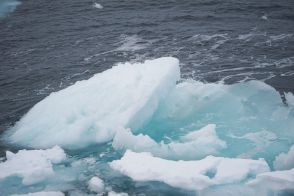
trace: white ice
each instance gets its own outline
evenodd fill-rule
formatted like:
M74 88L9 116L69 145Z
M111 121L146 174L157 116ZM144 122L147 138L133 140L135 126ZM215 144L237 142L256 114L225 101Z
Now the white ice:
M113 191L109 191L111 192L108 192L108 196L128 196L128 194L123 192L118 193Z
M188 159L203 158L204 156L216 154L220 150L226 148L226 143L220 139L218 137L215 130L216 126L214 124L210 124L199 130L193 131L183 136L177 141L173 141L167 144L162 141L158 142L155 141L147 135L140 134L134 135L131 131L126 129L118 131L113 140L112 146L118 150L125 150L129 149L135 152L150 152L155 155L163 158L180 159Z
M294 168L290 170L278 171L268 172L262 173L257 175L256 179L252 180L247 183L248 186L254 188L256 192L259 192L259 195L279 195L277 194L279 191L288 192L290 196L294 194Z
M294 145L292 145L292 146L287 153L282 153L278 155L275 159L273 163L275 169L278 170L288 170L294 168Z
M61 162L67 157L63 150L60 147L56 146L46 150L20 150L15 154L9 151L6 152L6 156L7 160L4 162L0 163L0 180L3 180L8 177L13 176L17 176L21 178L24 185L29 185L33 184L38 183L53 175L54 174L53 165Z
M63 196L65 195L61 192L57 191L41 191L43 192L38 192L23 194L16 194L10 196Z
M26 146L37 147L50 147L56 145L71 148L80 148L95 143L103 143L111 140L119 127L132 128L137 128L148 122L160 102L176 83L180 76L179 63L177 59L170 57L165 57L153 60L148 60L143 63L138 63L132 64L128 63L115 66L111 69L105 71L94 76L88 80L80 81L65 89L51 94L43 100L35 105L9 132L8 141Z
M103 6L102 5L98 3L94 3L93 7L97 8L98 9L103 9Z
M96 177L93 177L89 180L88 185L90 191L98 193L102 193L103 192L105 187L104 188L104 184L103 180L102 180L98 177L94 176Z
M201 160L195 161L173 161L155 157L149 153L137 153L128 150L120 160L116 160L110 163L111 168L119 171L123 174L128 176L136 181L160 181L174 187L187 189L190 190L201 190L213 185L220 185L234 183L238 183L246 179L250 176L254 176L261 173L270 171L266 162L262 159L257 160L217 157L209 156Z

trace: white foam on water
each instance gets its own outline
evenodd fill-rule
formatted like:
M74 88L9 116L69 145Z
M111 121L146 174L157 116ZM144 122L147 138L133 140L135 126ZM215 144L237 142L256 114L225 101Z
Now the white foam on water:
M131 51L131 52L144 49L149 45L149 42L146 41L141 38L137 35L134 35L130 36L122 36L122 38L121 45L114 50L117 51Z

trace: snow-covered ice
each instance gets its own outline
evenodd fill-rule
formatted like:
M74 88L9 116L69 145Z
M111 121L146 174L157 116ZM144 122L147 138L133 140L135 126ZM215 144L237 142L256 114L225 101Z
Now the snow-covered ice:
M288 192L290 196L294 194L294 168L290 170L277 171L269 172L262 173L257 175L256 179L253 180L248 182L247 185L254 188L256 191L263 195L269 195L274 193L278 193L280 191Z
M265 172L269 172L269 168L267 164L263 159L255 160L246 159L228 158L209 156L203 159L196 161L176 161L168 160L156 157L149 153L137 153L128 150L120 160L116 160L110 163L110 167L121 172L121 173L130 177L136 181L160 181L174 187L192 190L201 190L213 185L219 185L233 183L239 183L245 180L249 177Z
M11 176L17 176L21 178L24 185L29 185L33 184L38 183L53 175L54 175L53 165L61 162L66 159L66 155L60 147L56 146L46 150L20 150L15 154L9 151L6 152L6 156L7 160L4 162L0 163L0 180L4 179Z
M283 103L279 93L272 87L260 81L251 81L228 85L221 83L208 83L190 80L180 79L179 61L171 56L138 63L119 64L110 69L98 74L87 80L81 81L63 90L53 93L37 104L13 127L2 136L8 144L38 148L52 148L45 150L21 150L17 153L7 152L5 158L0 158L0 189L8 187L4 194L25 193L37 194L41 191L61 191L70 195L101 194L124 195L128 193L115 193L110 190L127 192L131 195L133 190L116 188L116 174L122 182L118 186L134 186L128 176L135 181L159 181L188 192L195 191L202 196L217 195L272 195L278 193L293 193L294 133L294 97L292 93L285 93L285 103ZM59 147L54 145L60 145L65 149L68 155ZM15 191L18 187L22 190Z
M104 188L104 184L103 180L102 180L98 177L94 176L96 177L93 177L89 180L88 185L90 191L94 192L99 193L103 192L105 187Z
M166 57L153 60L148 60L143 63L129 64L131 63L120 64L110 69L96 75L88 80L80 81L65 89L50 95L33 107L8 133L12 135L7 137L10 142L32 147L50 147L56 145L69 148L79 148L87 146L94 143L103 143L111 140L119 127L124 127L135 128L139 127L148 121L156 109L159 103L176 83L180 77L179 63L177 59L170 57Z
M294 168L294 145L292 145L292 146L287 153L282 153L278 155L275 159L273 163L275 169L278 170L288 170Z
M57 191L40 191L42 192L38 192L23 194L15 194L11 196L63 196L65 195L61 192Z

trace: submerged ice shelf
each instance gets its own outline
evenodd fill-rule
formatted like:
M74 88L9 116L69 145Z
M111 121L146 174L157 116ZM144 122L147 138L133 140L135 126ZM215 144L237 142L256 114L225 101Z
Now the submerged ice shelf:
M273 88L260 81L252 81L228 85L220 83L206 83L190 80L181 80L179 62L176 58L165 57L140 63L132 63L119 64L108 70L98 74L87 80L81 81L63 90L53 93L37 104L13 127L2 136L7 145L29 148L41 148L45 150L22 150L17 153L6 152L6 160L0 161L0 188L7 187L3 195L51 192L55 194L83 195L96 193L112 195L137 194L137 188L124 176L129 176L134 182L147 181L159 181L171 186L164 189L173 191L171 187L192 191L199 195L233 194L250 195L254 194L263 195L286 193L294 193L294 177L293 173L294 163L294 96L290 92L285 95L287 104L283 103L278 92ZM154 189L160 187L149 186Z

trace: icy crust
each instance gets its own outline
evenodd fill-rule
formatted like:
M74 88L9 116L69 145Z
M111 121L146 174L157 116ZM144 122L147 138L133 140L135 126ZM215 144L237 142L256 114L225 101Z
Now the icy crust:
M282 153L278 155L275 159L273 163L275 169L278 170L286 170L294 168L294 145L292 145L292 146L287 153Z
M290 170L277 171L269 172L262 173L257 175L256 179L253 180L248 182L247 185L253 188L257 191L258 191L264 195L271 195L268 193L276 193L280 191L287 192L294 194L294 168Z
M53 168L53 164L57 164L61 162L66 159L66 155L60 147L56 146L52 148L45 150L20 150L15 154L9 151L6 152L6 161L1 163L0 164L0 181L8 177L12 176L16 176L22 178L22 183L25 185L29 185L33 184L38 183L53 175L54 173Z
M99 178L95 176L96 177L93 177L89 180L88 185L89 190L93 192L99 193L103 192L105 187L104 186L104 182Z
M113 140L112 145L116 150L125 150L129 149L135 152L150 152L154 155L164 158L179 159L188 159L203 158L204 156L217 154L217 152L227 147L225 142L219 139L215 131L216 125L210 124L198 130L193 131L181 137L180 137L178 141L173 141L167 144L162 141L158 142L155 141L147 135L142 134L134 135L129 129L125 129L118 131Z
M23 194L15 194L11 196L63 196L65 195L61 192L57 191L51 191L45 192L47 191L44 191L40 192L31 193Z
M24 116L10 132L9 141L31 147L51 147L55 145L70 148L79 148L87 146L94 143L103 143L111 140L119 127L131 128L134 129L139 127L148 122L150 118L158 106L159 102L167 94L180 78L179 62L176 58L168 57L152 60L148 60L143 63L129 64L131 63L120 64L110 69L98 74L87 80L78 82L71 86L58 92L53 93L37 104Z
M249 177L255 176L261 173L270 171L266 162L262 159L257 160L215 157L209 156L203 159L196 161L173 161L155 157L149 153L138 153L128 150L120 160L116 160L110 163L111 168L119 171L123 174L128 176L137 181L160 181L174 187L198 191L213 185L219 185L237 183L245 180Z

